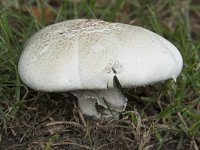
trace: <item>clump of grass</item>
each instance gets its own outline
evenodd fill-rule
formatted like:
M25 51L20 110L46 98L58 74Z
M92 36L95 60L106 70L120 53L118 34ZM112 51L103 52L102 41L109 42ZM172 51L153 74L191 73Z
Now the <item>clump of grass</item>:
M182 1L160 0L151 1L147 0L129 0L109 1L105 0L97 1L93 0L89 1L84 0L80 1L72 1L68 0L60 2L54 1L42 1L38 0L28 1L22 1L14 0L11 2L4 1L0 2L0 102L0 126L2 127L0 135L6 132L11 138L13 134L18 136L27 137L30 141L34 136L30 135L28 131L33 131L33 129L27 131L23 136L19 133L14 134L14 128L20 131L22 127L16 127L16 125L23 124L25 117L34 118L34 122L32 125L30 120L25 120L26 124L38 129L42 129L42 124L48 123L47 119L56 120L55 112L62 116L64 112L68 112L67 116L61 118L64 120L69 119L81 124L80 118L72 113L69 113L66 109L72 109L67 107L60 110L54 108L58 106L62 108L60 96L54 97L48 94L37 93L29 89L20 81L17 70L17 63L24 44L28 38L35 32L47 25L64 20L79 18L94 18L138 25L148 28L168 39L177 46L183 56L184 64L183 70L176 82L170 81L166 82L158 88L150 88L150 94L142 94L142 97L137 95L137 93L129 93L129 101L128 110L124 113L119 121L111 121L107 123L101 120L96 123L88 121L88 126L86 131L77 132L76 128L69 130L77 134L75 138L79 137L79 142L87 145L86 148L109 148L109 144L118 146L125 144L127 148L133 148L137 149L150 148L164 149L164 145L168 145L166 149L173 145L173 148L180 149L184 149L188 145L194 149L198 149L200 144L200 62L200 32L198 32L199 26L196 16L200 9L198 2L189 0ZM55 107L45 107L45 110L41 109L41 105L38 99ZM41 112L35 119L33 116L35 110ZM52 145L51 141L46 143L46 148L50 149ZM58 133L60 141L61 139L63 130ZM191 19L195 24L191 24ZM48 111L53 111L50 115ZM10 129L12 134L8 134ZM154 113L148 113L150 111Z

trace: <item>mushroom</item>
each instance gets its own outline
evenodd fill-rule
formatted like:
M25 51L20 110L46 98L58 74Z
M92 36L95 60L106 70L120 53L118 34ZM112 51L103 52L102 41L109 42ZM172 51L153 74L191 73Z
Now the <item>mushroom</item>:
M141 27L119 23L112 23L100 20L92 19L75 19L50 25L42 29L36 33L26 42L22 53L19 60L18 69L21 80L29 87L36 90L51 92L58 92L71 91L78 99L78 103L79 107L84 114L97 117L110 117L121 112L126 108L127 100L123 93L116 83L117 80L123 88L128 88L147 85L157 82L166 80L171 78L175 80L180 73L183 65L182 57L177 48L167 40L155 33Z

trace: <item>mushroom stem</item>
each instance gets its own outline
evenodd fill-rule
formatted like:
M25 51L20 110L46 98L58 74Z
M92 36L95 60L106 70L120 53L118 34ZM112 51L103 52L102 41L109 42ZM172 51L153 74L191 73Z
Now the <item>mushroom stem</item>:
M82 99L84 98L78 98L78 105L82 113L87 115L90 116L95 116L96 118L100 118L100 115L96 109L96 101L97 103L96 99L88 98Z
M72 93L78 98L78 103L80 110L81 108L82 113L90 116L94 116L97 118L103 117L106 118L112 117L113 115L117 115L125 109L127 104L127 98L122 94L120 90L116 88L112 88L112 89L103 90L85 91L76 91Z

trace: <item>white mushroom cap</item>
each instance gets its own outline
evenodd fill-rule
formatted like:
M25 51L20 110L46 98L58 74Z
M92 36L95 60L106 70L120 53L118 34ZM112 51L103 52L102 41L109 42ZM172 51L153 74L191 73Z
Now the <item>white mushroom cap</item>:
M32 36L27 42L21 55L19 62L19 74L23 82L33 89L45 91L65 91L87 89L105 89L114 87L113 78L116 75L122 87L128 87L145 85L156 82L172 78L175 79L181 71L183 63L180 53L174 45L162 37L146 29L136 26L118 23L111 23L98 20L77 19L62 22L48 26L44 28Z

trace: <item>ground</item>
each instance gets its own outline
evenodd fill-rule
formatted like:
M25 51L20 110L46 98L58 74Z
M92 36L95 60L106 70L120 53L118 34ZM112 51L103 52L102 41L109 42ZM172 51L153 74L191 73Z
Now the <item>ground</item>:
M200 57L200 4L199 0L157 0L153 1L147 0L110 0L89 0L91 1L83 0L66 1L52 0L12 1L2 0L0 3L0 97L0 149L20 149L46 149L44 150L54 149L58 150L65 149L75 150L90 149L96 150L111 149L149 150L160 149L164 150L185 149L198 150L200 146ZM130 90L124 89L124 91L129 100L127 108L120 116L118 120L114 118L109 120L101 119L96 119L83 115L77 107L77 100L70 92L62 93L50 93L35 91L25 86L20 80L17 71L17 63L24 44L29 37L38 30L47 25L64 20L77 18L96 18L114 22L119 22L141 26L149 29L163 36L175 44L182 54L184 62L184 66L181 74L178 78L176 82L169 80L165 82L141 88L134 88Z

